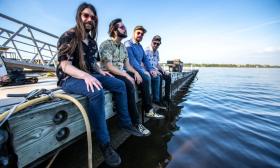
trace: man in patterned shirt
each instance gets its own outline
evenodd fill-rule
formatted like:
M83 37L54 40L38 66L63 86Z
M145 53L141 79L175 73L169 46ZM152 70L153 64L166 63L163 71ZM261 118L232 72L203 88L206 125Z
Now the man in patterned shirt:
M139 74L129 63L127 51L123 43L121 43L121 40L127 37L127 33L126 28L121 19L117 18L110 22L108 34L112 38L105 41L100 45L100 49L99 51L101 59L101 65L103 69L107 70L111 73L117 78L121 80L125 83L126 87L128 102L128 107L132 122L139 131L145 136L150 135L150 131L141 124L139 118L139 114L136 103L135 96L136 92L135 83L139 84L143 81ZM126 71L124 70L124 66L128 70Z
M166 102L170 102L171 77L171 75L160 66L159 61L159 54L158 49L161 43L161 37L158 35L157 35L153 37L151 44L151 46L147 47L145 51L146 54L150 62L150 63L155 70L156 68L156 72L160 75L161 79L161 84L163 79L164 81L165 79L165 94L164 99ZM162 88L160 83L160 93L162 93Z

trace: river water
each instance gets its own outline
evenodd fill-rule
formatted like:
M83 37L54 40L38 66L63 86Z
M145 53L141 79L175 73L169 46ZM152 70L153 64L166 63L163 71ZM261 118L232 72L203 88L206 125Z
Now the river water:
M152 132L152 136L145 138L130 137L118 150L122 157L123 163L121 167L150 168L159 168L163 167L174 168L244 168L248 167L257 168L280 167L280 69L242 68L200 68L197 78L188 89L182 90L172 104L174 104L168 112L161 112L168 117L163 121L150 121L146 125ZM106 167L104 164L99 167Z

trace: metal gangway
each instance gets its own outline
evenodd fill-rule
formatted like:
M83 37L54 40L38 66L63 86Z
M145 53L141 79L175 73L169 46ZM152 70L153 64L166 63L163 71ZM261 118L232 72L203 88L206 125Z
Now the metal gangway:
M55 35L35 27L8 16L0 13L0 48L5 50L0 50L0 54L7 68L25 68L30 69L36 71L55 71L57 53L56 44L59 37Z

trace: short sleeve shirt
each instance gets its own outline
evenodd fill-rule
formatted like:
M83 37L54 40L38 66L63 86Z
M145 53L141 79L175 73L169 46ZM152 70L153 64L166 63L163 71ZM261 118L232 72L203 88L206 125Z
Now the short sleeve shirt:
M158 69L157 66L158 68L159 60L159 52L157 51L154 52L150 47L147 47L145 51L146 54L148 58L150 63L154 69Z
M127 59L128 61L128 54L124 44L120 43L116 43L116 42L110 39L108 40L107 40L102 43L101 43L99 52L101 60L101 68L107 70L106 65L106 63L111 62L113 66L119 69L120 70L124 70L124 64Z
M74 29L70 29L70 30L64 33L60 38L58 42L57 49L58 47L58 58L59 64L56 71L58 79L58 85L60 85L62 80L67 78L69 75L63 72L59 65L61 61L66 60L71 62L73 66L77 67L75 68L81 69L79 63L79 52L78 45L73 52L74 53L66 52L62 52L63 50L67 50L73 43L74 37L75 39L75 34ZM92 38L89 35L88 40L88 44L83 43L85 42L81 42L78 44L82 45L83 54L87 68L87 70L91 73L97 73L95 70L96 63L99 58L98 50L96 41Z

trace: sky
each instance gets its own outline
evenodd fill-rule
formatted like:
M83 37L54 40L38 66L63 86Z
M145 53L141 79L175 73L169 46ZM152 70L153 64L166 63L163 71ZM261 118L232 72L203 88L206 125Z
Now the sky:
M137 25L142 25L148 30L141 44L145 48L150 45L153 35L160 35L162 38L162 44L159 48L160 58L160 62L165 62L172 59L180 59L186 63L204 63L233 64L261 64L280 65L280 0L160 0L137 0L121 0L117 1L109 0L84 1L76 0L0 0L0 12L4 14L59 36L64 32L75 25L75 15L78 5L83 2L87 2L91 3L96 7L99 21L98 34L98 44L110 37L107 35L109 22L116 18L121 18L128 29L128 37L122 41L129 40L132 36L133 28ZM5 27L5 22L0 17L0 27Z

